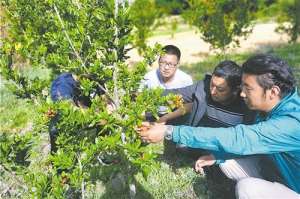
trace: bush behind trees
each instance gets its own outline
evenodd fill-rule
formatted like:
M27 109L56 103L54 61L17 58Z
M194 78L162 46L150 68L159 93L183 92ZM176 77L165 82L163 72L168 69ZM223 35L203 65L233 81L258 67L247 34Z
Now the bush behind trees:
M251 22L254 18L254 14L257 9L257 5L258 5L256 1L246 0L236 1L238 0L214 0L210 1L202 0L189 0L189 9L187 9L183 16L186 21L190 24L196 26L200 33L203 40L211 44L214 49L220 49L223 51L232 43L237 45L239 44L238 37L247 36L252 30L251 26Z
M277 16L277 20L280 24L277 30L281 33L287 33L290 37L290 42L296 42L299 36L300 32L300 0L295 0L289 1L291 0L287 1L278 1L277 3L279 7L279 12ZM289 24L287 26L286 22L287 23Z

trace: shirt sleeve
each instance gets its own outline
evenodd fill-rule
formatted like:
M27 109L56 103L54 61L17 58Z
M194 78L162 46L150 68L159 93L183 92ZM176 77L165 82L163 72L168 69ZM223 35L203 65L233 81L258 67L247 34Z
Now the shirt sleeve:
M188 75L186 82L186 86L189 86L193 84L193 80L192 80L191 76Z
M173 141L193 148L200 148L215 151L219 153L218 155L224 153L229 153L237 155L266 154L288 151L299 150L300 144L300 136L299 132L300 126L300 121L296 118L285 115L280 117L274 118L252 125L247 125L241 124L234 127L224 128L191 127L183 126L174 127L173 136Z
M163 95L168 95L170 93L180 94L182 96L185 103L189 103L193 102L193 97L199 84L202 84L202 81L198 82L189 86L183 87L184 88L172 89L168 89L164 90Z

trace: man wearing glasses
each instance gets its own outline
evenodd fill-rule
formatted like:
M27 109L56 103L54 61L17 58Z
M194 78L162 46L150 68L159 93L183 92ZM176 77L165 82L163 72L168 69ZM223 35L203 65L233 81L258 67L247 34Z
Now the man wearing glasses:
M159 61L159 68L151 71L146 74L142 83L143 87L146 88L151 88L149 89L155 88L172 89L179 88L187 86L192 85L193 82L191 76L178 69L178 65L180 60L181 54L180 50L175 46L173 45L167 45L162 48L164 54L160 56Z

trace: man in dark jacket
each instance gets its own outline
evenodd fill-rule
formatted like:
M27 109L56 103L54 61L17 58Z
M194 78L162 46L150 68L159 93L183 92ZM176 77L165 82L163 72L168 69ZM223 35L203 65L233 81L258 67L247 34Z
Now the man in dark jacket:
M185 104L185 110L179 109L171 113L161 117L158 122L167 122L179 116L183 113L191 112L189 118L187 125L192 126L219 127L225 127L234 126L241 123L249 124L249 123L253 122L254 112L249 110L245 104L244 100L240 96L241 74L242 74L241 69L234 61L222 61L216 67L212 75L206 75L204 79L190 86L182 88L176 89L165 90L164 94L173 93L180 94L183 98Z

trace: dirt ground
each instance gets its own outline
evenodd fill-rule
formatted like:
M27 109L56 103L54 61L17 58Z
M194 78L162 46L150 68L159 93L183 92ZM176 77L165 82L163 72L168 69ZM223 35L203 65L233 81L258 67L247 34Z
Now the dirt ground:
M177 33L172 36L171 35L167 35L151 37L148 41L148 45L152 46L156 43L163 45L171 44L175 45L180 48L181 52L182 52L181 63L187 63L185 64L195 63L201 61L208 56L216 53L210 47L209 43L204 42L200 37L200 34L193 31L187 31L185 32ZM288 42L288 36L281 34L275 32L277 24L269 22L271 23L257 24L255 25L251 34L247 38L246 40L242 39L240 41L240 47L234 48L229 49L229 52L235 52L239 53L247 51L254 51L257 49L265 48L271 45L276 45ZM137 51L131 51L129 54L130 58L130 62L135 62L140 60L141 58L138 56Z

